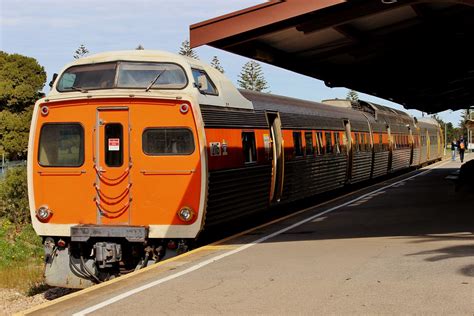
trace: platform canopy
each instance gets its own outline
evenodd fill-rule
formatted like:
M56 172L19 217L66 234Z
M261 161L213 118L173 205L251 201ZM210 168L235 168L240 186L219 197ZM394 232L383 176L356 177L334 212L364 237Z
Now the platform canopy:
M275 0L189 26L191 46L209 45L218 48L322 80L330 87L345 87L397 102L407 107L431 113L449 109L463 109L474 105L474 16L474 0L440 0L436 1L392 0Z

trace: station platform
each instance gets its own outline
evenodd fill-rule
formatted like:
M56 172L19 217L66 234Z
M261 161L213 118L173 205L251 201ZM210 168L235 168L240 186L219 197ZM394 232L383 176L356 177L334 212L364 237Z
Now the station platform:
M474 195L455 191L453 183L445 178L460 168L461 162L442 161L345 195L227 239L195 250L128 275L69 295L26 311L21 314L42 315L203 314L445 314L472 315L474 309ZM465 161L473 159L474 154L468 154Z

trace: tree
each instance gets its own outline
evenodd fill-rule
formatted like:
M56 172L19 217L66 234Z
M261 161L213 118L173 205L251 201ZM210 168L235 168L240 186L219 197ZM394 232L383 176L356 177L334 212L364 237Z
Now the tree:
M16 167L9 170L4 180L0 180L0 199L2 202L0 206L0 218L5 218L16 224L24 224L30 222L30 217L28 201L27 172L25 167Z
M13 113L6 110L0 112L0 154L5 154L6 158L10 160L21 160L26 159L30 124L32 115L32 107L31 107L20 113Z
M351 103L359 103L359 97L357 92L356 91L351 89L347 94L346 99L351 101Z
M79 59L89 54L89 50L86 48L84 44L81 44L77 50L76 49L75 53L73 57L76 59Z
M211 66L213 67L222 73L224 73L225 72L222 66L221 65L219 60L217 56L213 56L212 60L211 61Z
M468 134L468 130L466 126L466 124L469 119L470 115L470 110L468 109L464 109L466 110L463 110L461 115L461 119L459 123L460 135L467 136Z
M447 138L446 143L450 144L449 143L454 139L458 139L459 138L461 134L461 130L459 128L455 128L451 122L448 122L446 125L446 130Z
M196 52L190 47L190 43L189 40L184 40L186 41L183 41L180 48L179 53L181 55L187 56L195 59L199 59L199 58Z
M43 88L46 81L46 73L43 67L39 65L37 61L33 58L24 56L17 54L9 54L0 50L0 111L7 110L13 112L21 112L34 103L38 99L42 97L41 89Z
M139 50L144 50L144 47L140 44L134 49Z
M240 88L261 92L265 92L264 90L268 89L267 81L265 80L263 72L261 68L260 64L254 61L248 61L242 68L241 72L239 76L238 84Z
M446 134L446 137L445 141L446 147L452 140L452 134L453 132L452 127L453 127L451 123L446 123L436 114L432 114L431 117L433 119L437 121L437 122L440 126L443 132L442 138L443 137L444 138Z
M4 153L7 159L13 160L22 159L26 159L27 146L28 142L28 135L33 105L37 99L41 98L44 95L39 91L43 88L46 81L46 74L43 67L33 58L24 56L17 54L9 54L0 51L0 154Z

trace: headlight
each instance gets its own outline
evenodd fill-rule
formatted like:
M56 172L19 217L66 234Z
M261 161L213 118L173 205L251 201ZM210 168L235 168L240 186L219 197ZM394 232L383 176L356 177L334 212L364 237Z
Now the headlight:
M182 221L187 222L191 221L194 217L194 211L189 207L182 207L178 212L178 216Z
M36 217L37 217L39 221L44 222L48 221L51 217L53 213L46 204L42 206L40 206L36 211Z

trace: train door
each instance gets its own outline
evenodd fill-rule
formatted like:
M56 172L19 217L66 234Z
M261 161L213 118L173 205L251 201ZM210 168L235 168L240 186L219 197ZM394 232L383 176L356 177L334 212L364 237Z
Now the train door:
M130 203L131 199L130 190L130 178L129 178L131 163L129 142L130 138L129 121L129 111L128 107L98 107L95 132L95 161L96 179L95 184L96 196L95 201L97 208L97 224L129 224L130 220Z
M393 150L393 141L391 133L391 129L389 125L386 126L387 130L388 142L389 149L388 166L388 172L391 172L392 168Z
M414 142L413 135L411 127L408 127L409 137L408 135L410 150L410 160L409 165L410 167L413 163L414 155Z
M438 129L437 132L438 150L438 154L437 158L442 157L443 155L443 137L440 129Z
M427 156L425 157L427 158L426 161L428 161L430 160L431 152L431 141L429 131L430 130L426 129L425 137L426 137Z
M416 159L414 162L415 165L420 165L418 164L422 163L422 146L421 139L420 134L421 136L421 130L419 127L415 127L415 132L413 136L415 141Z
M278 113L267 113L267 117L273 146L272 147L272 174L270 192L270 202L279 202L281 198L283 189L284 173L284 164L285 160L284 153L284 143L282 135L280 118Z
M369 130L370 146L370 150L372 154L371 161L371 165L370 178L374 177L373 176L374 167L375 161L375 154L374 141L374 137L372 127L368 118L367 115L363 114L367 119L368 128Z
M347 152L347 162L346 181L348 181L349 182L352 177L353 154L353 150L351 132L351 128L350 121L348 120L344 120L345 135Z

